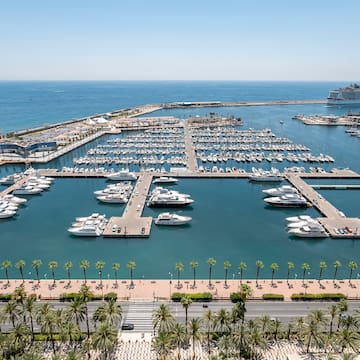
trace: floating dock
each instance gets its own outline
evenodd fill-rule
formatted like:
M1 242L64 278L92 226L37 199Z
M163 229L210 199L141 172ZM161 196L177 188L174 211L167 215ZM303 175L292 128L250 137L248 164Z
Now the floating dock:
M187 166L190 172L196 172L198 171L198 167L196 157L195 150L193 145L192 136L191 130L187 122L184 125L184 133L185 151L187 163Z

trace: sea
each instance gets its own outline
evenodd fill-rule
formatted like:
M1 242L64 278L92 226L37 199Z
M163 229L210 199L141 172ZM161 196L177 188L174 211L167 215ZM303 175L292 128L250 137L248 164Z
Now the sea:
M306 277L318 278L320 261L326 261L327 267L324 277L332 278L334 271L333 263L337 260L342 264L338 273L339 278L349 276L349 260L356 260L360 266L360 240L298 239L290 237L286 230L286 217L305 214L317 217L321 215L314 209L274 209L264 204L262 190L273 186L266 184L253 184L243 179L181 179L176 187L179 191L190 194L195 201L193 205L178 212L193 217L191 224L182 227L170 228L153 226L150 237L145 239L76 238L68 234L67 229L77 216L85 216L95 212L120 216L125 206L99 204L92 193L107 186L105 179L56 179L50 190L31 198L11 220L0 220L0 261L10 260L14 266L9 270L12 278L20 277L15 264L20 258L26 261L25 277L34 278L34 270L31 265L34 259L42 259L41 278L51 277L48 262L55 260L58 264L55 274L57 278L66 277L64 262L73 261L72 277L81 278L80 260L86 259L90 262L89 277L98 277L95 261L102 260L106 263L103 270L104 277L113 278L112 263L121 263L119 278L129 278L129 270L126 265L130 261L136 261L135 278L167 279L176 278L175 264L180 261L185 265L180 277L192 278L191 260L199 263L196 273L198 278L207 278L209 268L206 260L212 256L216 261L213 271L214 278L224 278L224 261L230 260L229 278L239 279L239 262L248 264L243 277L254 278L256 274L256 261L261 260L264 264L259 277L271 278L271 264L276 262L280 266L275 278L286 278L288 261L296 264L291 277L302 277L301 265L305 262L311 265ZM5 133L146 104L159 104L177 101L253 101L325 99L329 90L348 85L346 82L250 82L228 81L45 81L4 82L0 83L0 132ZM175 116L181 119L213 112L222 116L240 116L244 123L239 129L259 129L270 128L276 136L289 138L292 142L308 146L313 154L328 154L336 160L333 164L320 164L329 171L331 167L347 168L360 172L360 139L347 134L344 127L307 126L291 118L298 114L331 114L340 115L350 112L359 113L360 107L345 108L328 107L323 104L283 105L244 107L195 108L163 110L150 114L154 116ZM321 194L348 216L360 217L360 190L318 190ZM73 166L72 158L84 156L89 149L105 143L111 136L104 136L40 167L60 169L64 166ZM0 177L23 170L21 165L0 166ZM360 184L359 180L311 180L318 183ZM160 210L145 207L144 216L156 217ZM251 165L236 165L250 171ZM277 164L280 169L290 164ZM360 277L360 271L353 276Z

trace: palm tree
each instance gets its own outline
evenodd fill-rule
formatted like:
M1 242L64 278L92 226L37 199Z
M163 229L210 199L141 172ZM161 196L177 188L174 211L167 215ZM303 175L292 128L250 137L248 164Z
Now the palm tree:
M259 260L257 260L256 263L256 286L258 286L258 281L260 269L262 269L264 266L263 262Z
M8 335L11 346L12 347L15 354L20 354L24 353L25 349L29 346L31 338L30 331L27 325L23 323L19 323L15 325L15 326L9 333Z
M60 338L62 342L65 342L69 341L69 345L72 346L73 342L80 339L81 335L81 332L78 326L78 325L75 324L71 322L65 322L61 325L60 334Z
M310 269L310 265L307 263L303 263L301 267L303 270L303 274L302 278L303 284L304 284L306 272Z
M34 269L36 273L36 278L37 276L38 283L40 283L39 274L39 269L42 264L42 261L39 259L37 259L32 261L32 266Z
M130 276L131 280L130 287L132 288L134 287L133 278L133 271L136 267L136 263L133 261L129 261L127 264L127 266L130 270Z
M122 310L121 305L117 303L115 299L111 298L108 302L101 304L98 309L99 309L99 313L103 314L102 315L102 322L107 322L111 324L112 325L117 325L120 320L121 322L122 314Z
M48 263L49 269L50 269L52 274L53 282L55 285L55 268L57 268L58 264L56 261L51 261Z
M220 335L228 334L230 332L231 328L231 322L230 314L224 309L220 309L216 315L215 316L215 327L218 333L219 331L220 333Z
M88 260L83 259L83 260L80 261L80 268L83 270L84 280L85 285L87 282L86 271L90 266L90 264Z
M197 261L192 261L191 260L190 265L193 270L193 288L196 288L196 279L195 281L196 275L196 269L198 266L199 265Z
M28 316L30 320L30 330L31 328L32 342L34 339L34 325L33 320L36 314L37 310L36 300L36 296L29 296L25 298L24 307L24 314Z
M15 321L18 319L19 315L19 306L16 301L12 300L8 302L7 302L2 311L4 315L7 319L11 321L13 328L15 328Z
M338 306L335 304L334 304L329 307L328 312L330 316L329 330L329 334L331 337L333 330L333 325L335 317L338 313Z
M153 337L152 341L152 345L151 347L154 352L156 352L159 357L160 360L164 360L167 359L172 349L172 343L171 338L167 332L161 331L160 331L156 337Z
M337 329L339 329L341 322L342 317L343 319L344 313L348 311L348 304L346 300L347 299L342 299L337 303L338 311L338 320Z
M335 271L334 269L334 273L333 282L335 282L337 274L339 267L341 267L341 262L337 260L333 263L333 264Z
M322 276L323 272L327 267L327 265L325 261L321 261L319 265L320 269L319 278L319 284L322 279Z
M23 283L24 281L24 275L23 271L26 264L27 263L23 260L19 260L15 265L15 267L19 270Z
M109 356L117 344L118 338L117 339L118 334L117 330L109 323L106 322L101 324L99 328L93 333L92 338L92 342L93 348L99 351L104 354L104 358L105 360L109 358Z
M228 288L227 279L228 275L228 271L231 266L231 265L230 261L226 260L224 263L225 277L225 288Z
M192 299L187 294L181 297L181 303L183 307L185 310L185 327L187 333L188 317L188 309L192 303Z
M346 347L347 348L351 348L355 353L359 353L360 338L359 334L353 331L346 328L345 328L338 330L336 334L336 340L341 349L341 353L343 353Z
M2 269L6 270L5 271L5 275L7 280L7 284L9 284L9 277L8 270L12 265L10 261L8 260L6 260L2 262Z
M52 306L48 304L43 304L38 310L37 314L36 321L40 326L40 328L41 332L47 334L47 339L51 341L52 345L53 353L55 354L56 352L55 347L54 334L56 330L55 312Z
M184 266L182 262L177 262L175 266L175 268L177 271L178 277L178 281L177 288L179 289L181 288L180 281L180 272L183 270Z
M270 266L271 272L272 270L272 275L271 286L272 286L275 284L273 283L275 272L278 271L279 267L280 266L276 263L272 263Z
M171 312L169 308L166 304L161 304L158 309L153 311L152 318L153 325L154 329L154 333L156 328L158 328L158 332L160 333L162 332L169 333L175 321L175 319Z
M71 261L69 261L65 263L64 266L65 270L67 271L68 281L69 285L71 282L71 276L70 272L72 268L73 265Z
M176 346L177 350L177 356L178 360L180 360L181 356L181 348L186 344L187 338L185 328L183 325L176 322L171 330L170 339L172 345Z
M81 300L85 305L85 315L87 330L87 337L89 340L90 335L89 318L88 313L88 309L87 304L90 298L91 294L89 288L89 287L84 284L80 287L79 296Z
M99 270L99 273L100 284L101 288L103 284L102 283L102 270L105 264L105 262L100 260L101 261L97 261L95 265L96 269Z
M213 258L209 258L207 261L207 262L209 265L209 282L208 286L211 287L212 287L211 280L212 271L212 267L216 264L216 260Z
M294 263L289 261L287 264L287 284L289 284L290 273L292 269L293 270L295 266L294 267Z
M69 320L71 321L75 320L77 326L80 327L80 322L81 322L85 319L86 313L86 305L82 298L80 296L76 296L70 303L67 310L67 315Z
M189 327L189 335L192 343L193 355L193 359L195 359L195 347L198 341L199 342L201 339L201 332L202 322L200 318L194 318L190 320Z
M214 313L210 310L207 310L203 316L203 319L205 323L207 336L207 346L208 354L212 353L211 352L210 345L210 334L213 330L214 325L215 321L215 317Z
M356 262L355 261L351 261L348 263L349 269L350 267L349 279L349 283L351 283L353 271L357 269L358 266Z
M243 277L243 273L247 268L247 266L245 262L241 262L239 263L240 275L240 283L242 284Z
M120 263L116 263L118 262L112 264L112 270L114 270L115 282L116 289L118 286L118 271L120 268Z

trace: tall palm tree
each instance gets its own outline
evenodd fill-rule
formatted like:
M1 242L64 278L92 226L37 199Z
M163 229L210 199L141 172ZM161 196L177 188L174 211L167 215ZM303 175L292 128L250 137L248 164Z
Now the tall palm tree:
M203 315L203 320L205 323L207 338L207 346L208 354L212 353L211 352L210 343L210 334L213 330L215 323L215 315L211 310L207 310Z
M39 259L37 259L32 261L32 267L34 268L36 275L36 277L39 284L40 282L39 273L39 269L42 264L42 261Z
M171 330L170 339L171 344L177 348L177 359L180 360L181 358L181 348L186 344L187 338L185 328L183 325L176 322L173 326Z
M287 283L289 284L290 273L292 269L293 270L295 266L294 263L289 261L287 264Z
M95 265L96 268L99 272L100 285L102 288L103 283L102 282L102 270L105 264L105 262L101 260L99 261L97 261Z
M23 260L19 260L15 265L15 267L19 270L23 283L24 281L24 275L23 271L26 264L27 263Z
M12 263L8 260L6 260L2 262L2 269L4 269L6 278L7 280L7 284L9 284L9 277L8 270L12 265Z
M196 345L201 339L202 332L201 334L202 320L199 318L194 318L190 320L189 327L189 335L191 340L193 353L193 359L197 358L196 357L195 349Z
M342 299L337 303L338 311L338 320L337 329L339 329L340 328L341 320L346 312L348 311L348 304L346 300L347 299Z
M256 264L256 286L258 286L258 281L260 270L261 269L265 266L264 265L262 261L258 260L257 259L255 266Z
M118 286L118 271L120 268L120 263L116 263L118 262L112 264L112 270L114 270L115 283L116 289Z
M60 333L60 338L62 342L69 342L70 347L73 347L73 342L79 340L81 336L81 332L78 325L71 322L65 322L61 324Z
M275 272L278 271L279 267L280 266L276 263L272 263L270 266L271 272L272 270L272 275L271 284L273 287L274 283L273 283Z
M228 286L227 281L228 275L228 271L231 266L231 265L230 261L226 260L223 265L224 265L225 275L225 288L229 287Z
M129 261L127 264L127 266L130 270L130 276L131 280L130 287L132 288L134 287L133 276L133 272L136 267L136 263L133 261Z
M113 327L110 323L104 322L100 326L91 337L92 341L93 348L99 351L104 354L104 360L110 359L111 352L112 352L117 344L118 338L118 334L117 329Z
M84 321L85 320L86 312L86 305L82 298L80 296L76 296L70 303L67 310L67 315L69 320L71 321L75 320L76 325L80 328L80 322Z
M10 321L11 321L13 328L15 328L15 322L19 317L20 313L20 309L19 305L16 301L12 300L10 301L8 301L2 310L3 313L6 318Z
M193 288L196 288L196 269L198 266L199 265L197 261L191 261L190 264L190 266L193 270Z
M152 319L154 330L157 328L159 333L162 332L169 333L175 321L175 319L171 312L169 308L166 304L161 304L158 309L154 310L152 315Z
M303 275L302 278L303 284L304 284L306 272L309 270L310 270L310 265L307 263L303 263L301 267L303 271Z
M186 293L181 299L181 304L182 306L185 310L185 327L187 333L188 319L188 309L192 303L192 299Z
M220 309L215 316L215 329L219 332L221 336L230 332L231 328L231 321L230 314L224 309Z
M30 331L27 325L23 323L19 322L21 323L16 324L14 328L10 330L9 334L8 335L9 341L13 349L15 354L22 354L28 347L30 343L31 339Z
M320 261L319 265L320 269L319 278L319 284L322 279L322 276L323 272L327 267L327 265L325 261Z
M331 336L333 331L333 326L334 320L337 314L338 314L338 310L339 310L337 305L335 304L334 304L329 307L328 312L330 316L329 329L329 336Z
M89 340L90 335L89 318L88 312L88 308L87 304L90 299L91 295L89 288L89 287L83 284L80 289L79 294L79 296L81 300L85 305L85 317L87 329L87 337Z
M52 274L53 282L55 285L55 269L57 268L58 264L56 261L51 261L48 263L49 269L50 269Z
M334 273L333 282L337 281L336 280L336 278L338 270L341 266L341 262L337 260L333 263L334 269Z
M27 296L24 302L24 310L25 316L27 316L29 318L30 322L30 326L32 341L34 340L34 318L36 315L37 309L36 300L36 296Z
M177 262L175 266L176 271L177 269L178 281L177 288L179 289L181 288L180 281L180 272L183 270L184 266L182 262Z
M68 282L70 285L71 281L71 271L73 264L71 261L69 261L64 264L64 267L67 272Z
M158 356L160 360L164 360L168 359L168 355L171 353L172 347L172 342L171 337L170 337L168 332L162 331L160 331L156 337L153 337L152 342L151 348Z
M241 261L239 264L240 276L240 284L242 284L243 277L243 273L247 268L247 266L245 262Z
M211 287L212 287L211 281L212 269L215 264L216 264L216 260L213 258L208 258L207 262L209 265L209 282L208 286Z
M88 260L84 259L80 261L80 268L83 270L84 280L85 285L87 282L86 272L87 270L90 266L90 264Z
M353 271L357 269L358 266L356 262L354 261L350 261L348 264L350 270L349 277L349 283L351 283Z
M336 334L336 339L337 343L340 348L341 353L343 353L346 348L351 348L354 352L358 354L360 349L359 347L360 343L360 336L357 332L350 330L346 328L341 328L343 329L338 330Z
M111 298L109 301L104 303L99 306L100 312L102 315L102 322L107 322L111 324L112 325L116 325L121 321L122 315L122 310L121 305L117 303L115 299Z
M56 352L55 346L54 333L55 333L57 328L55 318L55 312L53 306L48 304L44 304L39 307L36 318L36 322L40 325L40 329L42 333L47 334L47 339L51 341L53 353L55 354Z

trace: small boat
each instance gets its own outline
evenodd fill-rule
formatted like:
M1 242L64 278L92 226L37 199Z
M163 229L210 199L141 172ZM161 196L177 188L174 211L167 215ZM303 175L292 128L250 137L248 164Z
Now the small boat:
M156 177L153 181L153 184L164 183L170 184L174 184L178 182L178 179L172 177L162 176L157 178Z
M124 180L133 181L137 179L137 176L132 172L131 172L127 169L122 169L120 171L106 175L104 176L109 180L121 181Z
M305 238L324 238L328 237L328 234L327 234L322 226L311 226L307 225L299 228L289 229L288 233L295 236Z
M16 211L14 210L4 209L0 209L0 219L3 219L13 217L16 213Z
M164 213L159 214L155 221L154 221L156 225L182 225L187 223L191 221L193 219L190 217L186 216L182 216L175 213L164 212Z
M107 195L102 195L95 197L100 201L106 203L111 203L118 204L127 203L129 199L122 194L109 194Z
M277 188L274 188L262 190L263 193L270 196L279 196L287 194L298 194L298 193L297 189L289 185L284 185Z
M312 219L312 217L308 215L301 215L299 216L288 217L285 219L289 222L293 222L308 221Z
M296 194L286 194L279 197L269 197L264 199L265 202L273 206L278 207L305 207L309 206L307 200L303 197Z
M92 225L83 225L85 226L73 227L68 229L68 233L69 231L72 235L86 237L96 237L102 235L102 231L99 227Z
M7 201L11 203L18 204L22 204L26 202L27 202L27 200L23 198L17 197L11 194L6 194L8 195L4 195L1 199L0 197L0 201Z

